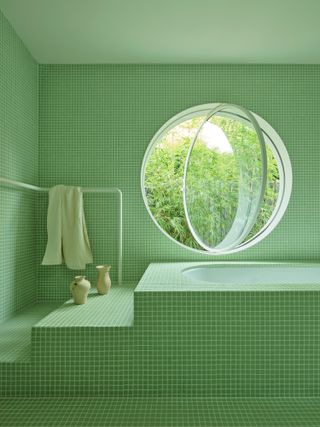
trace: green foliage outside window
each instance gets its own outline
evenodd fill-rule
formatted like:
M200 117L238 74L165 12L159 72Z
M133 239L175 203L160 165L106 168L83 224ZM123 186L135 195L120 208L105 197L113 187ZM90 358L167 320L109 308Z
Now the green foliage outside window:
M259 153L257 137L252 129L238 121L222 117L214 116L212 123L222 128L237 155L212 149L201 139L201 132L195 145L190 159L187 177L188 199L189 213L192 217L192 222L204 241L213 246L219 243L228 232L234 220L237 211L238 203L239 185L251 187L253 196L257 191L257 186L260 178L259 171ZM156 145L147 161L145 176L145 188L148 204L154 217L162 229L179 242L192 248L202 249L193 237L188 227L184 211L183 203L182 184L185 164L188 151L197 130L204 118L198 117L180 124L167 133L163 139ZM252 237L264 226L271 216L277 200L279 185L279 173L275 159L269 147L267 147L267 185L262 204L255 224L246 240Z

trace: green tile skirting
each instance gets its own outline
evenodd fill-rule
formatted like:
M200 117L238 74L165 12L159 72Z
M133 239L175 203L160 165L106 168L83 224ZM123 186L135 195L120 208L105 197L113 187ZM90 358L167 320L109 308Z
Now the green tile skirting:
M91 427L95 426L106 427L267 427L320 427L320 399L206 399L184 398L103 398L99 397L91 398L78 398L0 399L1 412L0 417L0 424L7 427L19 427L80 426Z

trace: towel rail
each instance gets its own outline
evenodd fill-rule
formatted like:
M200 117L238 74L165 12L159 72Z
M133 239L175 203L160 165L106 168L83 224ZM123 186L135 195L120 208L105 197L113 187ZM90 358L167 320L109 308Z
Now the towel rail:
M114 193L118 194L119 204L119 216L118 220L119 224L119 230L118 237L119 241L118 246L118 284L121 285L122 283L123 244L123 196L122 192L119 188L115 187L98 188L92 187L94 188L80 187L84 193ZM48 192L49 188L40 187L33 185L9 179L0 177L0 184L9 185L24 189L31 190L39 192Z

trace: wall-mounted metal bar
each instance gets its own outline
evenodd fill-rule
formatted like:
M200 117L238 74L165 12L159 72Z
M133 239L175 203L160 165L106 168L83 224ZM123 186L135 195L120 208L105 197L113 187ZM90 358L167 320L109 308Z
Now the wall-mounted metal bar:
M91 188L81 187L82 193L115 193L118 195L119 205L119 213L118 221L119 225L118 240L119 238L118 247L118 284L121 285L122 283L123 254L123 197L122 192L119 188L115 187L108 188L97 188L93 187ZM44 188L21 182L0 177L0 184L11 185L20 188L44 193L49 191L49 188Z

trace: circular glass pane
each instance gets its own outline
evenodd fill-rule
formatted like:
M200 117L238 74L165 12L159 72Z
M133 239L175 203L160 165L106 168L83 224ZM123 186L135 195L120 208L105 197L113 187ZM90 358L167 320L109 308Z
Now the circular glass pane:
M181 246L197 252L220 254L235 252L256 244L272 231L283 216L289 201L292 183L291 167L289 158L284 145L276 131L264 120L255 114L236 107L222 110L220 104L207 104L189 109L170 119L156 134L149 145L144 158L141 174L141 186L144 202L153 221L167 237ZM267 159L263 182L263 152L259 138L259 131L263 135L266 159ZM200 212L200 202L208 215L202 215L202 224L195 215ZM198 202L185 208L188 196ZM205 151L205 156L198 157L199 151ZM212 229L208 236L204 230ZM242 141L252 141L249 145ZM254 125L251 116L257 121ZM187 160L190 167L186 170ZM191 168L199 162L198 167Z
M232 249L244 242L255 224L261 205L265 191L267 172L266 152L264 139L258 123L251 113L240 107L227 105L221 105L211 112L199 128L189 149L184 172L184 205L187 222L191 232L195 239L206 251L223 251Z

